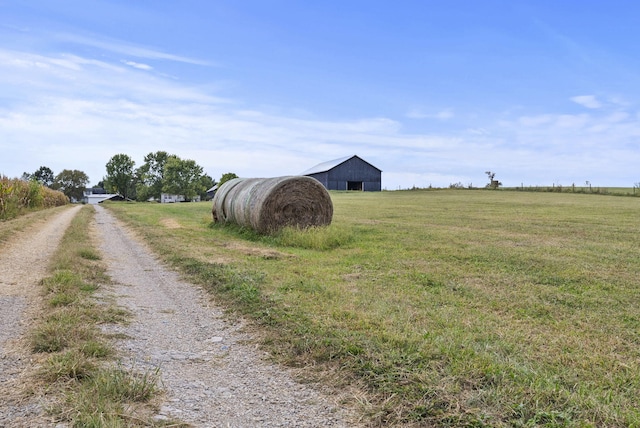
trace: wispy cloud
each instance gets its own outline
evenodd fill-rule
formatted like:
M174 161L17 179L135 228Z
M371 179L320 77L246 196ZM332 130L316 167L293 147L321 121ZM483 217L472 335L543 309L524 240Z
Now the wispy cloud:
M572 101L587 108L592 109L597 109L602 107L602 103L593 95L583 95L577 96L571 98Z
M45 164L56 171L66 168L85 170L95 183L104 176L104 166L110 157L118 153L127 153L139 162L149 152L163 150L197 160L212 176L231 171L244 175L261 175L296 174L321 161L357 153L383 168L390 159L406 157L409 153L418 156L445 148L451 149L462 142L459 138L403 134L401 122L382 117L360 118L333 121L300 118L245 108L239 103L220 98L205 88L192 88L181 82L139 72L143 64L130 61L111 63L73 55L46 55L0 49L0 84L13 86L15 93L14 101L9 104L0 101L0 144L3 148L0 172L19 175Z
M429 113L425 112L421 109L417 108L413 108L407 112L406 117L413 119L429 119L446 120L450 119L454 117L454 110L451 108L447 108L434 113Z
M228 171L244 176L269 176L298 173L322 161L357 153L383 170L383 187L390 189L456 183L482 185L485 170L494 170L505 185L518 185L529 176L541 177L546 182L596 181L594 175L582 173L587 167L615 180L635 180L619 171L636 171L640 153L628 143L640 137L638 114L628 103L613 104L608 96L580 95L571 100L590 109L586 113L556 112L526 114L526 107L511 110L502 120L480 118L474 123L465 123L457 106L430 111L415 109L408 112L406 117L444 121L460 129L441 134L430 131L408 133L402 119L383 117L348 117L341 120L311 119L307 116L262 110L238 100L219 96L215 89L185 84L183 80L164 77L152 61L159 56L144 48L138 57L117 44L112 50L128 59L62 53L38 53L0 48L0 85L4 90L0 102L0 173L16 176L45 165L57 172L64 168L84 170L96 183L104 176L106 163L113 154L126 153L139 163L148 152L163 150L197 161L214 179Z
M121 62L131 67L143 70L151 70L154 68L151 66L146 64L134 62L135 61L130 61L122 60Z
M111 52L133 57L144 58L154 60L165 60L204 66L213 66L214 64L208 61L177 55L146 47L140 46L119 40L106 38L90 37L67 33L58 33L53 35L57 40L85 46L89 46L105 50Z
M93 99L99 98L138 99L159 102L165 102L176 100L205 103L224 103L229 101L208 93L200 88L177 83L160 75L149 75L138 70L150 71L147 65L136 63L112 62L68 54L37 54L0 48L0 82L12 91L23 93L23 102L27 103L37 98L59 94L69 98L75 97Z

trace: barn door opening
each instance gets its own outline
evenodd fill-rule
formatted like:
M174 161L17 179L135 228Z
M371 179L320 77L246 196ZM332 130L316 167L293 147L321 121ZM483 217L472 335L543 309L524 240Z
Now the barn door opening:
M363 189L363 182L359 181L348 181L347 184L347 190L358 191L362 191Z

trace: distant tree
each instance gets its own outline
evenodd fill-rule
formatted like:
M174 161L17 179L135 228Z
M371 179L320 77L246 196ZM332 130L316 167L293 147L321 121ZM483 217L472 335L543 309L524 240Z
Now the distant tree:
M238 177L235 173L224 173L218 183L220 186L225 183L225 182Z
M89 180L88 176L84 172L77 170L69 170L65 169L56 176L52 185L52 189L61 191L72 200L79 201L82 199L84 191Z
M106 191L110 192L117 193L126 198L133 198L135 193L135 180L134 169L135 163L127 154L116 154L107 162L106 167L107 175L105 178L107 185Z
M32 174L25 172L24 171L20 178L20 180L25 181L31 181L32 179Z
M138 200L145 201L151 198L160 199L164 182L164 167L169 157L173 156L164 151L157 151L157 152L147 154L144 159L145 163L136 170L136 175L138 179L138 183L136 187Z
M164 183L162 188L163 192L178 195L183 195L188 202L204 190L206 190L200 180L203 174L203 169L192 160L183 160L175 156L170 156L165 164L164 171Z
M211 188L216 184L215 180L207 174L203 174L200 178L200 184L202 185L202 189L203 189L200 194L201 201L202 200L206 200L208 197L207 190Z
M42 166L32 174L31 178L36 180L41 184L47 187L51 187L54 181L55 177L53 171L49 168L45 166Z
M490 183L485 187L493 189L497 189L502 183L497 180L493 179L495 178L495 172L489 171L484 172L488 176Z

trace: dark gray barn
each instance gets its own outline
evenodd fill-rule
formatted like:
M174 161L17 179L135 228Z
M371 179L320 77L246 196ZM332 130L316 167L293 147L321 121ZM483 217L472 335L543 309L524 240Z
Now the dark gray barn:
M381 191L381 170L360 158L356 155L346 157L326 162L321 163L308 170L300 174L315 178L319 181L329 190Z

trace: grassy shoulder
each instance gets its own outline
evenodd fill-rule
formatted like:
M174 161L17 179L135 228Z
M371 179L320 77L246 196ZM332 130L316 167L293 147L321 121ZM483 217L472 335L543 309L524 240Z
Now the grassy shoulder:
M75 427L161 426L150 419L151 400L159 391L157 383L157 373L137 373L119 366L116 362L117 356L109 338L100 329L101 324L127 322L128 314L104 296L97 298L95 293L101 286L110 283L99 255L88 238L94 211L92 207L85 205L74 218L54 256L50 267L52 274L42 281L44 305L44 310L30 334L30 346L40 362L40 368L34 376L34 387L54 398L55 405L49 410L61 420Z
M640 412L636 405L640 390L640 306L640 236L636 233L639 199L582 194L443 190L368 193L332 192L335 212L333 225L323 230L292 231L273 237L262 237L243 229L211 225L210 204L110 204L109 208L136 228L159 254L209 290L230 309L250 318L264 331L264 343L281 362L340 373L332 379L360 386L365 392L362 409L371 425L433 424L439 426L635 426L640 424Z

